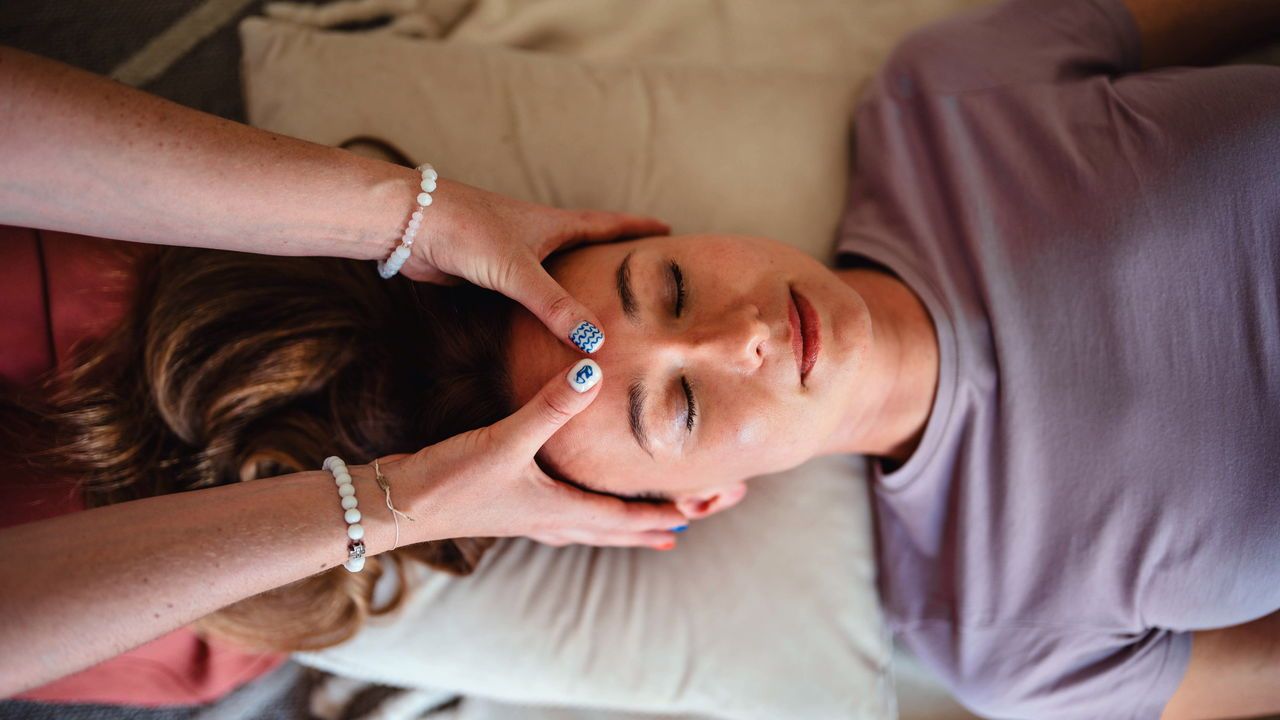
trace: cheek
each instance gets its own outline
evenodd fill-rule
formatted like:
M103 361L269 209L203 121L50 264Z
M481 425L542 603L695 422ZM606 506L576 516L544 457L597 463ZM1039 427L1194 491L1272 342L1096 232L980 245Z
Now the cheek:
M736 419L726 427L713 442L717 464L736 468L744 477L794 466L811 455L816 418L802 404L774 399L765 402L763 398L741 409Z
M762 445L770 433L768 431L768 425L763 418L758 417L747 420L739 425L732 438L732 443L738 448L753 448Z

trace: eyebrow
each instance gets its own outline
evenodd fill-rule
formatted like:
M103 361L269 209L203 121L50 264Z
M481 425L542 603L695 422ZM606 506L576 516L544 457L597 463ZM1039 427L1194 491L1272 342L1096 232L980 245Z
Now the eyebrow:
M643 422L645 398L647 394L643 382L638 379L630 384L628 391L628 415L630 430L638 445L648 454L652 457L652 453L646 429Z
M653 454L644 420L644 411L647 391L641 378L634 379L628 389L628 418L630 430L637 444L652 458ZM615 275L617 291L624 314L634 323L639 323L637 304L630 280L630 263L634 250L627 253L620 263Z
M634 250L624 257L617 270L615 277L617 290L623 312L630 321L638 322L638 308L630 279L630 263Z
M652 458L652 452L648 435L643 420L646 395L645 387L640 379L635 379L630 385L628 391L628 417L630 430L637 444ZM634 251L629 251L620 263L615 274L616 287L622 310L631 322L638 322L638 308L630 279L631 261Z

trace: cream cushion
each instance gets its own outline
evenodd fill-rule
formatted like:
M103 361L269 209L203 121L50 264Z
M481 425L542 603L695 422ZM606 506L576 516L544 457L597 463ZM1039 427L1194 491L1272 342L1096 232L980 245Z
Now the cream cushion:
M267 15L318 28L358 24L370 26L365 32L447 40L453 44L464 43L507 47L568 56L589 61L793 70L837 74L857 79L867 78L906 32L931 21L992 0L731 0L409 0L334 0L318 5L277 0L264 6Z
M853 458L819 458L794 471L754 481L740 507L694 524L675 552L572 547L556 549L523 540L501 542L473 576L461 580L424 570L415 571L408 604L394 616L376 621L343 646L300 656L302 663L382 684L450 690L467 696L516 703L749 720L865 718L871 720L895 717L893 688L887 670L892 651L873 591L874 571L868 497L860 461Z
M761 69L781 69L838 74L860 82L870 75L906 32L931 21L990 0L660 0L478 0L446 26L449 42L496 45L565 55L594 62L635 62ZM451 0L419 0L419 12L442 12Z
M520 198L566 207L607 208L654 214L670 222L676 232L748 233L779 238L824 258L829 254L846 191L851 107L856 93L847 78L783 71L679 67L596 66L560 57L495 48L411 40L379 34L340 34L260 19L243 22L246 103L250 121L259 127L333 146L363 135L388 141L416 162L431 161L444 176Z
M894 716L890 642L877 607L867 489L859 460L827 457L776 478L754 480L746 501L732 512L697 523L673 554L586 548L554 549L523 541L503 542L474 577L459 580L422 571L407 607L338 648L301 657L303 661L341 674L410 687L427 687L517 703L726 718L877 718ZM254 18L243 23L245 93L251 123L329 145L365 136L389 141L416 162L429 159L447 176L511 195L567 207L611 208L659 215L681 232L739 232L777 237L825 259L845 198L850 111L858 83L848 74L657 64L592 65L571 59L469 44L439 43L380 34L343 34Z

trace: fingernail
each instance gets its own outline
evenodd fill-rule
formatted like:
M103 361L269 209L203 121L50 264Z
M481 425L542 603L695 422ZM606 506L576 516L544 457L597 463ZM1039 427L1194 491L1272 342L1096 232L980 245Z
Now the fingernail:
M661 551L667 551L671 550L675 548L675 542L670 542L654 546L655 549Z
M597 363L589 359L584 359L575 364L568 373L567 378L568 382L573 389L580 393L585 392L596 385L602 377L602 372Z
M688 529L688 525L683 525L675 527L669 529L670 532L681 533Z
M594 353L601 347L604 341L604 334L593 324L587 321L583 321L570 333L569 338L578 348L587 353Z

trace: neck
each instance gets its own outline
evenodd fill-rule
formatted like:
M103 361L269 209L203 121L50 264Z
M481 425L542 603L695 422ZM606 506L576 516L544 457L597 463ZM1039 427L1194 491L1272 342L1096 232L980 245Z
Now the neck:
M937 335L924 304L906 284L891 275L873 269L855 269L837 273L844 282L860 295L867 306L871 329L871 338L860 372L864 380L846 406L849 411L829 446L829 452L867 454L905 462L919 443L930 414L938 382L939 363Z

